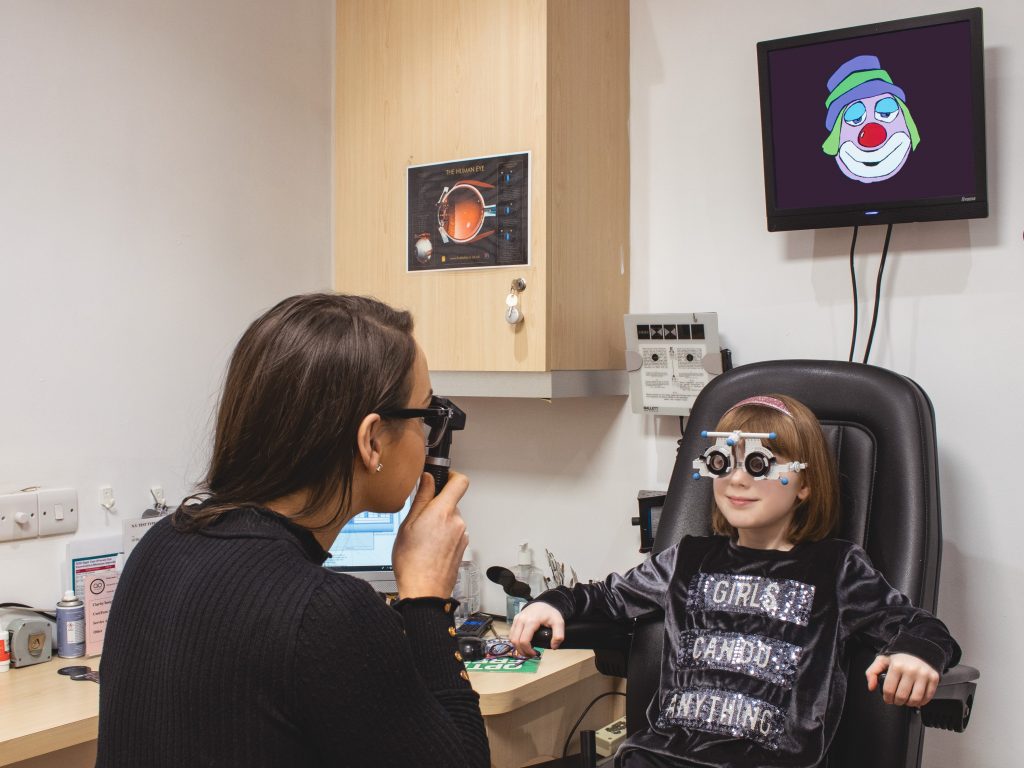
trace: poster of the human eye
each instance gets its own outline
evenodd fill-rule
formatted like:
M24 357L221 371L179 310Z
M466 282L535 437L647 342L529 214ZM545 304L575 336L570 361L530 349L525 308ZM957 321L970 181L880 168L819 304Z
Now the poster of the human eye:
M518 153L458 160L408 167L408 198L407 271L412 272L529 265L529 201L530 195L529 152Z

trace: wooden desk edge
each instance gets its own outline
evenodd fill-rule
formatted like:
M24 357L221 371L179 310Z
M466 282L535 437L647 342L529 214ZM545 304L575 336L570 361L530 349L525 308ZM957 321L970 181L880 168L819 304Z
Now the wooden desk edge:
M536 673L497 673L477 672L471 673L471 678L476 685L485 679L491 688L496 684L505 687L501 690L480 691L480 705L483 716L507 714L591 677L600 675L595 666L592 652L588 651L556 651L548 659L554 663L558 654L578 656L565 664L556 664L557 668L550 672L544 672L543 667ZM98 706L95 714L17 736L0 743L0 767L79 744L95 740L98 734Z
M475 687L485 679L488 683L507 682L515 684L501 690L479 690L481 711L484 716L506 714L566 688L588 678L601 675L596 668L592 651L587 654L551 672L544 673L543 667L534 674L523 673L477 672L471 673L471 680Z
M92 716L13 738L0 744L0 767L31 758L36 757L79 744L96 740L98 733L98 714Z

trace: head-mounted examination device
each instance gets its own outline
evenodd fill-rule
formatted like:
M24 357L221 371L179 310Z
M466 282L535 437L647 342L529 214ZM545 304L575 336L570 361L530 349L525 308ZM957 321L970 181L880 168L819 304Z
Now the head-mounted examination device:
M453 431L465 429L466 414L449 399L433 395L428 408L400 409L380 412L381 417L396 419L421 419L427 431L425 438L427 453L424 471L432 475L435 482L435 495L441 491L448 479Z

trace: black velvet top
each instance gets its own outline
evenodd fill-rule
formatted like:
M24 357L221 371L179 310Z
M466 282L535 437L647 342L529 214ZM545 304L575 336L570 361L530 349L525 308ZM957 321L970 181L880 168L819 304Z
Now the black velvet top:
M941 672L959 661L960 649L939 620L914 606L875 570L861 547L835 539L797 545L790 551L748 549L717 536L688 537L621 576L613 573L604 582L548 591L538 598L555 606L566 618L633 618L659 609L665 612L664 653L658 694L648 707L648 728L631 736L623 748L683 758L686 765L805 768L818 765L825 755L840 720L847 687L848 645L853 638L881 653L912 653ZM853 684L866 684L859 673Z
M150 529L132 552L117 587L107 627L102 660L97 768L144 766L155 768L212 766L258 768L331 766L485 768L491 761L478 699L456 654L452 600L419 598L388 607L365 581L323 569L326 554L310 532L269 511L245 507L229 512L199 533L180 533L165 518Z

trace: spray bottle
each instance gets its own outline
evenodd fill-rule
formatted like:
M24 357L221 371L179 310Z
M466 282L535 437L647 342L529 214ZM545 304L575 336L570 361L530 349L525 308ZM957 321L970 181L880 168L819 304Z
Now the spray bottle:
M77 597L73 591L68 590L57 604L56 609L57 641L57 656L64 658L77 658L85 655L85 614L83 601Z

